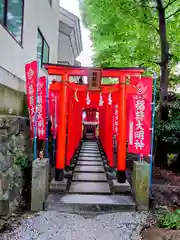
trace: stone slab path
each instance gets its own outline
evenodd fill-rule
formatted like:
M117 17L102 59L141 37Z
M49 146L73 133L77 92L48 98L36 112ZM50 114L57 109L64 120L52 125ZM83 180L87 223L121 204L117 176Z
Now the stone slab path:
M80 152L78 161L74 171L73 177L69 191L69 193L92 194L111 194L110 188L102 161L98 145L96 142L84 142L82 145Z
M147 220L147 213L116 213L101 215L94 217L83 217L79 215L63 213L59 213L54 211L48 211L46 212L41 212L35 215L25 219L21 221L19 225L15 224L12 231L7 233L1 233L0 238L2 240L141 240L140 232L144 224Z
M74 173L72 181L90 181L90 182L92 181L97 182L95 181L103 182L107 182L107 178L104 173L91 173L87 172L79 174L79 172L75 172L77 173Z
M69 192L72 193L78 193L95 194L111 194L110 187L109 189L109 184L106 182L97 182L90 180L92 181L86 182L81 182L75 181L77 182L72 182L71 185Z

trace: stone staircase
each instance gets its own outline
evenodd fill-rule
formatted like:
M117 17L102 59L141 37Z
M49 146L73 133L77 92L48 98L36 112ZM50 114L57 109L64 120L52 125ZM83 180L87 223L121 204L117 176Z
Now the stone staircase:
M72 178L69 182L68 190L65 193L55 192L50 193L45 204L45 210L56 210L56 211L73 213L88 214L93 215L91 214L104 213L118 211L135 211L136 206L131 196L123 194L119 194L117 195L112 192L111 186L111 182L108 180L106 170L105 170L100 151L99 146L97 141L84 141L81 146L79 153L78 159L74 170Z
M79 154L79 158L76 166L74 172L71 184L69 191L69 193L84 194L111 194L110 190L109 185L103 164L97 142L84 142L81 149Z

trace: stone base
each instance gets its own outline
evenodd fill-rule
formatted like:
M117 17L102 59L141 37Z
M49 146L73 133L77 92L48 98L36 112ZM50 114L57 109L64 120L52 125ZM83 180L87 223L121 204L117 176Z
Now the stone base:
M102 160L105 166L106 165L108 164L108 160L105 158Z
M0 232L2 230L6 223L7 222L2 219L0 219Z
M104 167L107 172L108 170L109 172L110 168L106 163Z
M3 216L9 214L9 200L0 200L0 216Z
M133 188L132 187L133 193L133 195L137 205L137 209L141 211L142 210L148 210L149 208L149 190L150 174L149 176L150 170L150 166L147 162L141 161L134 161L133 166L132 184Z
M71 162L72 165L75 165L77 163L77 159L74 158Z
M107 177L110 181L111 180L118 178L116 177L116 173L114 172L107 172Z
M131 187L128 181L124 182L126 183L121 183L117 182L117 179L113 179L112 182L112 186L114 194L115 193L122 193L129 192L131 191Z
M68 184L68 180L69 179L65 178L61 181L55 181L55 179L52 180L50 184L50 191L55 192L65 192L67 189Z
M71 164L69 167L70 171L73 171L75 167L75 164Z
M44 207L44 203L47 197L49 188L49 159L44 159L40 160L38 159L34 161L33 160L32 171L32 178L31 197L31 211L42 211Z
M72 171L64 171L64 178L71 179L72 179L73 174Z

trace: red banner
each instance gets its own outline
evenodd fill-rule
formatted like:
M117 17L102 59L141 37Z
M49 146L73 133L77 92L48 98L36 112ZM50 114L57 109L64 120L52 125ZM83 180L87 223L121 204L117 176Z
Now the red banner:
M51 89L49 92L49 112L51 123L51 130L54 136L54 122L55 108L55 94Z
M51 123L51 130L54 138L56 137L57 133L57 114L58 114L57 110L58 102L58 98L57 93L52 91L51 89L49 92L49 111Z
M39 78L37 90L38 92L37 91L38 96L37 100L38 108L37 125L37 137L38 135L39 139L44 140L46 139L46 77L44 76Z
M127 108L128 132L127 130L128 136L127 134L128 140L128 150L131 154L132 153L140 154L144 156L148 156L150 154L151 136L151 126L152 104L152 78L148 78L146 77L137 80L137 79L132 80L131 85L132 83L135 89L136 89L135 93L128 94L127 99Z
M118 104L114 104L116 105L113 105L113 135L115 135L117 139L118 133Z
M36 60L25 65L26 83L26 88L27 100L29 112L30 122L31 137L33 138L34 134L34 122L35 118L36 104L36 90L37 82L38 68L38 64Z

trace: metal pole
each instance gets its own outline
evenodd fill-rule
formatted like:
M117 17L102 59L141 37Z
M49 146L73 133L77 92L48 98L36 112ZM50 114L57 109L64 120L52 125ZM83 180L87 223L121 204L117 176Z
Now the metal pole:
M150 157L150 191L149 189L150 193L150 197L152 194L152 180L153 164L153 155L154 139L154 134L155 118L155 105L156 97L157 77L158 79L157 73L154 73L153 78L153 82L154 88L153 95L152 110L152 126L151 141Z
M45 157L47 158L49 157L49 153L48 148L49 148L48 140L49 130L48 132L49 128L49 111L48 106L49 106L48 102L49 98L48 93L48 76L46 76L46 133L45 148Z

